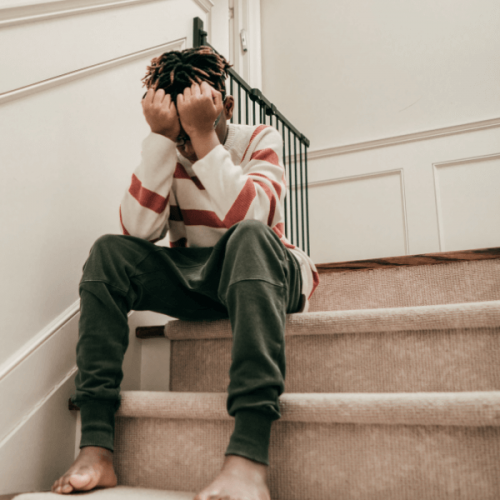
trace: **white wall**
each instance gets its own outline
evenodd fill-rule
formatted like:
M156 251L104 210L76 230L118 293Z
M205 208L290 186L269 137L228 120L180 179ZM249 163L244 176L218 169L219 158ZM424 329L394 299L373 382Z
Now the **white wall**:
M121 198L140 159L141 143L149 131L143 116L140 102L143 92L141 79L151 58L165 51L192 46L192 19L199 15L209 27L210 0L91 0L63 0L52 2L14 0L0 7L0 166L3 175L0 190L1 219L0 298L2 317L0 363L0 471L0 494L30 488L47 488L68 466L74 455L75 419L66 408L67 397L74 391L75 351L79 311L78 288L82 267L95 240L104 233L120 233L118 209ZM123 389L140 389L141 353L132 331L132 342L126 357ZM24 469L26 451L31 439L38 443L32 451L29 475ZM59 442L55 437L59 424L64 433ZM51 447L45 449L50 436Z
M500 127L500 57L500 4L495 0L472 2L413 0L402 2L395 0L346 0L301 2L297 0L276 0L261 3L263 79L263 92L311 142L309 169L311 184L310 196L312 257L318 262L323 262L500 245L500 214L496 187L500 181L500 165L493 155L500 153L500 139L493 129ZM456 160L465 160L468 167L457 167ZM455 200L463 200L461 213ZM439 167L443 163L456 165L449 168Z

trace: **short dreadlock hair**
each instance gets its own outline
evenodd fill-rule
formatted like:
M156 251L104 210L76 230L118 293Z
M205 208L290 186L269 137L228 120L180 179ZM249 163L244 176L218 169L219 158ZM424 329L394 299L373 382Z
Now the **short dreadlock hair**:
M226 93L225 84L228 69L232 66L224 57L216 53L209 46L201 46L196 48L187 49L182 51L173 51L167 52L156 58L153 58L145 76L142 80L147 89L151 88L164 89L165 93L171 95L172 101L176 102L177 96L194 83L201 84L204 80L221 93L224 101Z

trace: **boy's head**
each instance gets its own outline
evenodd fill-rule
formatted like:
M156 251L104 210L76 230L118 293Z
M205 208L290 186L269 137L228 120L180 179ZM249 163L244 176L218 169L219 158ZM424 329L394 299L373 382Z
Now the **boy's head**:
M224 57L217 54L210 48L206 46L188 49L181 51L175 51L167 52L152 60L145 77L141 80L148 89L157 85L157 89L163 89L166 94L170 94L173 101L176 102L177 95L183 92L186 87L190 87L194 83L201 84L204 80L221 93L224 100L226 94L225 87L225 81L227 77L227 69L232 66Z
M225 140L227 129L226 120L231 118L234 106L234 100L232 96L226 96L225 81L227 77L227 69L232 66L224 57L214 52L210 47L200 45L200 47L177 51L167 52L152 60L145 76L142 80L147 88L163 89L166 94L170 94L173 102L175 103L179 94L183 93L186 87L190 87L194 83L200 84L204 81L221 93L224 104L224 110L225 120L221 119L215 129L221 143ZM190 142L178 147L179 151L189 159L193 160L195 155ZM180 135L186 137L182 130Z

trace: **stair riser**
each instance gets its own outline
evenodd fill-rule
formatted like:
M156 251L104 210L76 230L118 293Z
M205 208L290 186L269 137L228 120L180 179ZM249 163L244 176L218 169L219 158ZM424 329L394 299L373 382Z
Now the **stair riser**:
M500 454L500 427L476 427L327 424L275 421L271 436L269 478L272 500L325 500L331 498L369 500L433 500L437 499L486 500L498 499L500 491L500 475L498 471L498 458ZM210 483L220 470L224 459L224 453L234 426L234 421L177 420L145 418L117 418L115 445L115 464L120 484L170 490L199 491Z
M369 392L436 392L500 390L500 328L479 328L473 329L326 335L287 336L285 350L287 365L285 388L288 393ZM171 390L179 392L226 392L229 384L232 339L171 341Z
M326 311L402 307L500 300L500 259L478 261L458 262L443 264L357 271L338 273L321 273L319 286L312 297L309 311Z

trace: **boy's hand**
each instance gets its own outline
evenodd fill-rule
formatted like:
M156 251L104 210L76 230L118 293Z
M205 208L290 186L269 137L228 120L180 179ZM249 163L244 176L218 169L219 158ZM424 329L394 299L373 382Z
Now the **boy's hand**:
M163 89L156 90L151 87L142 101L143 112L147 122L150 126L152 132L165 136L175 142L180 134L180 124L179 119L175 105L171 98L170 94L166 95Z
M206 82L202 82L201 86L196 83L184 90L184 93L177 96L177 106L181 123L184 130L188 136L192 138L211 134L214 129L214 123L217 117L223 111L222 95Z

